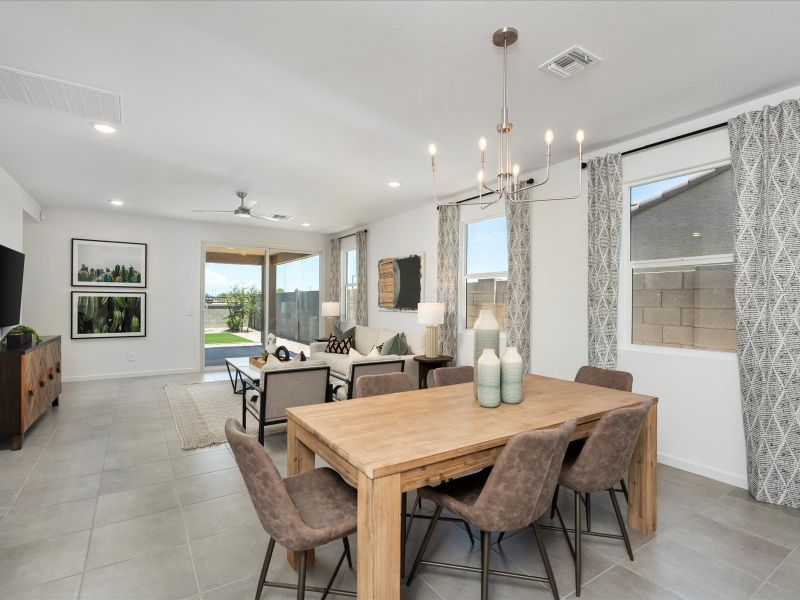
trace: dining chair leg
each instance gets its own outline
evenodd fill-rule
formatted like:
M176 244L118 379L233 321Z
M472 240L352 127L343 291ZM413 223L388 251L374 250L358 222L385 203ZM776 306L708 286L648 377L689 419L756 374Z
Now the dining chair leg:
M470 539L471 546L472 545L474 545L474 536L472 532L471 528L468 522L464 520L461 521L464 525L467 533Z
M407 492L403 492L401 495L401 538L400 561L400 576L405 577L406 550L407 536L407 520L406 516L407 506Z
M547 551L541 536L541 533L536 522L531 524L541 555L551 590L555 600L559 600L559 596L556 582Z
M306 571L307 563L307 552L300 552L299 555L298 577L297 590L297 600L304 600L305 596Z
M274 538L270 538L262 569L256 593L255 600L260 600L263 590L272 556L274 550L275 542Z
M589 493L585 493L585 504L586 514L585 518L586 518L587 531L591 531L591 502Z
M413 504L413 506L410 517L408 519L406 530L406 540L410 532L418 509L419 503L415 501Z
M556 505L556 515L558 518L561 529L563 533L569 549L572 556L574 559L575 553L572 542L569 536L565 523L559 510Z
M501 532L498 536L496 543L499 545L504 537L505 537L505 532Z
M346 559L347 559L348 566L352 571L353 567L352 558L350 549L349 540L347 536L342 538L344 549Z
M629 497L627 487L624 479L621 479L620 482L621 488L627 504L629 501Z
M555 488L551 505L550 519L552 520L557 509L557 504L559 492L560 488L558 483Z
M481 530L481 600L488 600L489 596L489 569L490 547L491 540L490 536L490 532Z
M619 506L614 490L610 489L609 491L616 516L630 560L633 562L634 558L628 534Z
M441 515L443 509L441 505L437 505L418 552L406 581L406 585L410 585L414 577L426 550L434 529Z
M582 577L581 570L581 500L579 492L575 492L575 517L574 521L575 525L575 578L576 597L580 596L581 588L581 579Z

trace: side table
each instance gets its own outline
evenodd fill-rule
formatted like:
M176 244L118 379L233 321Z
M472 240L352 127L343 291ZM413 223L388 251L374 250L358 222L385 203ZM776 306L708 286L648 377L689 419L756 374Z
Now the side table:
M424 355L418 355L413 357L413 360L419 364L418 370L419 378L418 383L419 389L427 389L427 378L430 371L446 366L453 361L453 357L445 355L441 355L434 358L430 358Z

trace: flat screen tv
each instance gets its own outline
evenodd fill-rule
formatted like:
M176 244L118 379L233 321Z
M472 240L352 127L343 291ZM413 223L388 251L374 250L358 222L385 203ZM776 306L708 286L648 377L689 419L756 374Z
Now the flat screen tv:
M19 324L20 320L20 311L23 280L24 254L0 245L0 327L6 327Z

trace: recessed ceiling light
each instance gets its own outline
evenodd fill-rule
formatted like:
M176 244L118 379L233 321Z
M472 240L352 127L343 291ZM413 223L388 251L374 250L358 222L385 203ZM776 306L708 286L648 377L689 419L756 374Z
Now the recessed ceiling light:
M387 183L390 188L396 188L400 187L401 183L398 181L391 181Z
M305 222L301 224L303 228L304 227L310 227L311 225L311 223Z
M121 206L125 203L121 200L117 199L112 199L111 201L110 199L110 204L117 207Z
M93 127L98 131L105 134L112 134L117 132L116 128L110 125L102 123L93 123Z
M697 238L701 237L701 232L693 232L692 231L691 236Z

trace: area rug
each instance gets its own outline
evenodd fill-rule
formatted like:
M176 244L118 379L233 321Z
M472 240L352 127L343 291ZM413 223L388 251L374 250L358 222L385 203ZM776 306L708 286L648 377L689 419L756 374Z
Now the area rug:
M173 415L177 432L183 449L195 449L225 443L226 439L224 431L225 421L229 418L241 419L241 396L233 394L231 384L226 381L216 381L182 385L166 385L165 390ZM263 431L267 436L287 431L285 423L266 426ZM254 423L258 420L248 414L248 433L255 437Z

